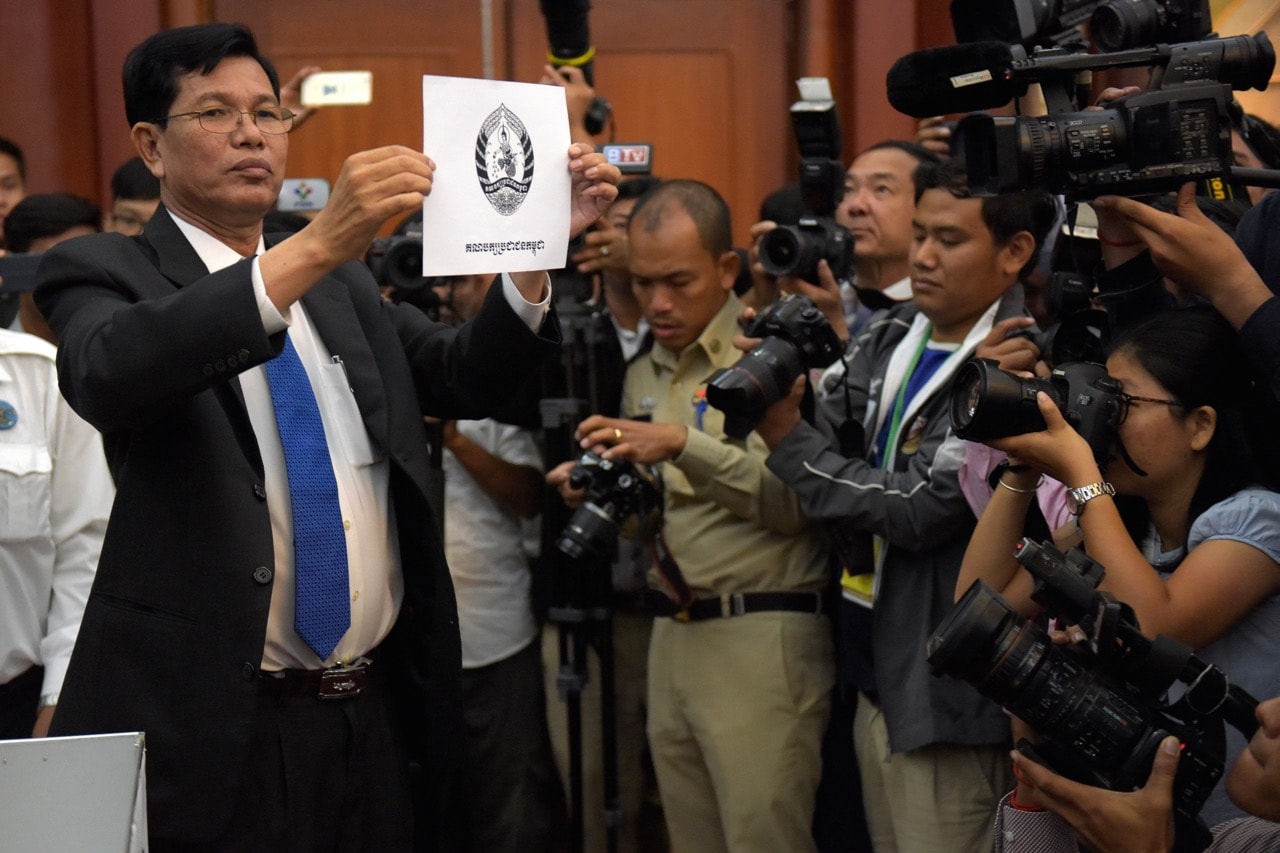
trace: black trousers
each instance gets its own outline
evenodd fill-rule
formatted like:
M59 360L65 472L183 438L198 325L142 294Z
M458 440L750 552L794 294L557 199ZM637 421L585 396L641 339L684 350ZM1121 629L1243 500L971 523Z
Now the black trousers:
M239 784L240 796L225 834L205 845L175 844L162 838L151 838L151 850L269 851L406 851L412 849L414 821L409 788L408 755L398 722L390 706L385 673L376 666L370 672L369 685L357 698L324 700L311 696L278 695L266 689L259 696L247 761Z
M42 688L44 669L39 666L34 666L6 683L0 686L0 739L10 739L29 738L33 730Z

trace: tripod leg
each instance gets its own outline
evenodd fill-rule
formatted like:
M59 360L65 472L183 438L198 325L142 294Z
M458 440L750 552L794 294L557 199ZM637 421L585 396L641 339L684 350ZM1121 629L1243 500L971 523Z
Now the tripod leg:
M600 699L604 800L604 820L607 831L607 848L610 853L616 853L618 846L618 837L624 818L620 802L617 744L615 677L613 641L613 626L611 612L607 609L596 615L596 647L599 661L600 683Z

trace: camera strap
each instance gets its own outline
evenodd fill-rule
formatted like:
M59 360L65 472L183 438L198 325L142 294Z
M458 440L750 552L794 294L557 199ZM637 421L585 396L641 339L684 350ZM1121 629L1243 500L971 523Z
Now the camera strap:
M648 544L651 558L668 596L681 610L686 609L696 598L686 581L681 570L665 540L660 526Z

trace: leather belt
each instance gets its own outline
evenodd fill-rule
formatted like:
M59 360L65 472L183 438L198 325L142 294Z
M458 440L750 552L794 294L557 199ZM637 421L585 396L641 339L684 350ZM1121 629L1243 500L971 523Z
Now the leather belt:
M724 594L717 597L697 599L686 608L680 609L662 593L652 590L649 599L651 607L656 616L668 617L683 622L733 617L760 612L799 612L820 615L825 612L823 597L820 593L794 592L755 592Z
M269 695L295 697L313 697L326 700L353 698L360 695L367 686L373 661L367 657L363 657L349 664L339 664L324 670L312 670L294 669L278 671L259 670L259 682L260 692Z

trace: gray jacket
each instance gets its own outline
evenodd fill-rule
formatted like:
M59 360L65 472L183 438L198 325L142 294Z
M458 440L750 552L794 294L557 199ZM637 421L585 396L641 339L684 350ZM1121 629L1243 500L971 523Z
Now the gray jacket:
M851 345L845 356L849 410L865 429L861 455L849 459L835 452L823 431L803 422L772 451L767 466L797 493L808 516L842 526L842 532L870 556L872 536L883 536L872 640L874 669L892 748L897 753L936 743L980 745L1002 743L1009 739L1009 722L998 707L959 680L931 676L924 652L927 639L953 606L958 569L975 522L959 486L958 475L964 443L951 434L948 408L950 379L997 320L1023 313L1021 287L1014 288L982 317L960 347L906 406L897 446L886 451L893 464L884 469L874 465L875 442L922 337L927 334L927 322L911 302L894 307ZM840 388L819 406L821 418L836 424L845 419L846 395Z

